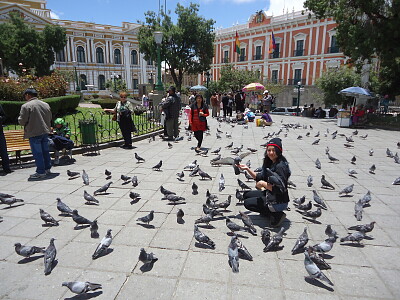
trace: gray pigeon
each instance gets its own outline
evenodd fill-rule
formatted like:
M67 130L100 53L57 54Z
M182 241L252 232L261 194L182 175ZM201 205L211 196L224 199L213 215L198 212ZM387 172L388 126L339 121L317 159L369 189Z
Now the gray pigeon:
M313 145L317 145L319 143L320 139L316 139L312 144Z
M226 210L229 206L231 203L232 196L230 195L229 195L227 200L218 204L219 209L220 208L223 208L226 212Z
M331 269L331 267L324 259L321 255L314 251L312 247L310 246L306 249L308 249L311 260L320 268L327 269Z
M372 193L368 190L367 192L360 200L363 206L363 207L370 206L370 204L369 204L372 199L371 194Z
M95 191L94 190L94 195L100 194L101 193L105 193L113 182L112 183L111 181L107 183Z
M133 176L131 180L132 184L133 187L137 187L138 185L138 180L137 176Z
M98 203L100 202L96 199L85 190L84 191L84 199L87 201L86 204Z
M205 223L206 224L209 226L209 224L212 220L213 219L212 215L208 214L206 215L201 217L195 220L195 224Z
M171 202L175 203L179 201L183 201L186 199L183 197L171 194L170 194L166 196L166 199Z
M255 227L254 226L253 222L249 216L243 212L239 211L239 213L241 217L242 221L244 224L248 229L251 234L256 235L257 233L257 231Z
M225 188L225 181L224 176L221 172L221 175L219 181L219 192L223 191Z
M132 191L129 193L129 197L134 201L136 201L140 200L141 196L140 194Z
M315 162L315 165L317 169L321 169L321 163L319 159L317 158Z
M310 187L313 185L313 178L310 174L307 178L307 186Z
M62 213L69 214L67 215L72 215L72 211L66 204L62 202L60 198L57 198L57 209Z
M58 221L57 221L49 214L42 209L40 209L40 216L43 221L44 221L46 225L49 224L52 226L57 226L59 225Z
M316 203L322 207L322 208L327 209L327 207L323 199L317 194L316 190L313 190L313 199Z
M160 169L162 165L162 160L160 160L160 162L151 168L154 169L160 171Z
M318 208L314 211L299 211L304 217L315 220L321 216L322 214L321 208L320 207L316 207Z
M213 180L212 179L212 178L209 174L205 172L200 169L199 168L198 173L203 180L206 178Z
M67 287L71 290L70 291L76 294L84 294L88 292L97 290L102 288L102 285L100 284L88 282L89 281L83 282L79 281L75 281L73 282L63 282L62 285Z
M392 185L399 185L400 183L400 177L397 178L393 181Z
M197 160L194 160L192 163L186 166L185 166L184 170L194 170L192 169L196 168L197 164Z
M310 201L306 204L301 204L296 206L296 209L304 211L307 211L311 209L312 207L312 202Z
M76 172L68 170L67 169L67 174L71 179L80 175L80 172Z
M82 175L83 182L85 185L89 185L89 177L85 170L83 170Z
M176 217L177 215L177 223L181 224L184 223L183 216L184 218L184 211L181 209L180 208L177 212Z
M112 172L106 169L105 170L105 174L107 177L111 176L112 173L110 173Z
M154 218L154 210L151 210L149 214L143 217L138 218L137 221L139 221L143 223L147 223L149 226L149 224Z
M325 175L321 175L321 180L322 188L329 189L333 189L334 191L335 187L325 179Z
M226 217L226 225L228 228L232 233L236 231L246 231L247 233L247 229L237 224L230 219L231 218Z
M346 187L341 191L340 190L339 195L346 194L346 196L352 192L354 187L354 184L352 184Z
M328 224L325 230L325 234L329 237L333 237L337 238L338 237L337 232L333 229L332 228L330 224Z
M237 237L235 236L234 235L231 239L231 241L228 247L228 255L229 261L228 261L233 273L238 273L239 271L239 256L238 247L236 241Z
M314 251L321 253L327 253L332 249L334 244L336 241L337 237L336 236L332 236L320 243L313 246L312 247Z
M303 204L305 201L306 197L304 194L302 197L294 199L293 202L295 206L298 205Z
M353 242L357 242L359 244L365 237L365 233L361 231L355 231L347 236L340 239L340 242L347 242L345 241Z
M286 190L286 187L280 176L275 172L274 172L268 168L265 169L266 174L268 177L268 182L278 187L283 194Z
M97 220L98 219L94 220L90 226L91 238L98 238L99 236L98 231L98 227Z
M77 224L75 227L75 229L77 229L79 225L83 225L87 224L91 225L92 223L93 222L79 215L77 210L73 210L72 217L73 221Z
M362 232L366 233L370 232L374 229L375 221L372 222L368 224L358 225L357 225L349 227L347 228L350 230L362 231Z
M267 246L269 243L271 236L271 231L270 233L269 229L265 228L261 231L261 239L265 246Z
M293 255L297 253L303 249L306 244L307 244L309 240L307 232L307 227L305 227L303 232L299 237L296 242L292 250L292 255Z
M2 204L9 205L10 208L13 204L14 204L18 202L24 202L24 200L13 197L0 197L0 201Z
M356 156L353 156L351 159L351 163L354 164L355 164L357 159L356 160Z
M350 169L347 170L349 176L356 178L356 176L355 175L359 173L355 170L353 169L348 168Z
M308 248L304 253L305 255L304 263L305 267L306 270L309 275L308 278L313 279L318 279L326 282L332 286L334 285L319 268L311 259L310 256Z
M246 260L253 261L253 257L238 237L236 235L236 240L235 240L238 247L238 251L239 257Z
M92 256L92 258L93 260L105 254L107 251L112 242L112 238L111 229L108 229L107 234L103 238L97 247L95 251Z
M369 151L369 156L373 156L374 151L375 150L371 149Z
M128 181L132 178L123 174L121 176L121 181L122 179L125 183L126 182Z
M141 157L135 152L134 154L135 158L137 161L137 163L144 162L146 162L144 161L146 160Z
M44 274L47 275L51 273L54 261L55 261L57 252L54 243L55 238L52 238L51 237L49 246L47 248L44 253Z
M155 257L154 253L147 253L144 248L141 248L139 256L139 260L144 264L149 264L153 263L159 259L156 257Z
M237 180L239 187L243 190L241 191L246 190L250 190L251 188L238 178Z
M194 181L192 184L192 193L193 195L197 195L198 193L198 187L196 183Z
M14 245L15 247L15 251L18 255L29 258L31 256L38 253L43 254L45 251L45 247L27 246L23 246L19 243L15 243Z
M328 158L330 161L331 162L339 161L340 160L330 155L329 151L328 153L326 153Z
M200 168L198 165L190 172L189 177L192 177L197 176L195 175L199 172Z
M168 190L166 189L161 185L160 188L160 192L165 196L169 195L170 194L174 194L174 195L177 193Z
M388 147L386 150L386 155L391 158L393 158L393 153L391 150L390 151Z
M184 181L183 177L184 179L184 172L182 171L178 173L176 173L176 175L178 180L180 181Z
M361 201L361 199L359 200L355 203L354 211L355 211L354 215L357 220L357 221L361 221L362 219L363 207L363 203Z
M263 251L266 252L267 252L275 248L277 248L282 241L283 239L283 234L285 230L283 226L278 233L273 236L272 237L269 242L267 246L265 247Z
M194 225L194 238L200 243L209 245L212 249L215 249L215 244L209 237L199 230L197 225Z
M219 148L213 151L210 152L213 154L217 154L221 151L221 147L219 147Z

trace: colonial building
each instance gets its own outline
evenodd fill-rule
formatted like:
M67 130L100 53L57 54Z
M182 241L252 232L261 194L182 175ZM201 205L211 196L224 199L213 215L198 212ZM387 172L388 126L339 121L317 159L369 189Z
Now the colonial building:
M95 91L106 90L105 85L106 81L120 78L126 82L128 91L139 97L139 88L147 84L152 84L156 77L156 69L152 61L146 61L140 52L137 36L140 24L122 22L122 26L102 25L88 22L52 19L50 11L46 6L46 0L14 0L12 1L0 1L0 22L7 20L10 12L15 11L21 14L24 20L34 26L39 30L44 28L45 24L58 24L66 29L67 43L64 49L56 54L54 68L73 71L76 77L70 87L72 91L77 89Z
M307 13L297 12L287 13L280 16L268 16L264 11L259 11L250 17L248 23L239 25L224 29L216 30L215 49L215 55L212 66L212 80L219 80L221 67L225 64L232 64L237 68L258 71L262 82L282 83L285 87L283 92L277 96L278 106L288 106L297 105L298 94L296 86L300 82L302 86L302 93L300 99L300 106L314 102L318 105L318 100L315 95L316 91L315 82L327 68L336 68L345 63L347 59L341 52L336 43L335 31L336 23L332 18L319 20L314 17L309 18ZM240 55L236 51L236 32L238 36ZM272 34L274 35L275 43L272 42Z

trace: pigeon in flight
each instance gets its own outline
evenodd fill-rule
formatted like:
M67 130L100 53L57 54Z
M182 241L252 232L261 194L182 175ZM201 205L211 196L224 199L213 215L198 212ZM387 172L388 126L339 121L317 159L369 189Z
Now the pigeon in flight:
M102 285L100 284L88 282L89 281L83 282L79 281L75 281L73 282L63 282L62 285L68 287L70 291L76 294L83 294L88 293L88 292L97 290L102 288Z

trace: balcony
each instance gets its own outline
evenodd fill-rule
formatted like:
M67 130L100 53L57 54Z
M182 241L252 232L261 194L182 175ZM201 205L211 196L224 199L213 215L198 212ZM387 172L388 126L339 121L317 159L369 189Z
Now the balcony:
M240 56L238 56L238 61L241 62L246 61L246 56L242 55Z
M296 78L294 79L288 79L288 85L297 85L299 81L302 84L300 85L305 85L306 80L301 78L300 79Z
M281 79L276 78L272 78L268 80L267 79L267 83L274 84L283 84L283 80Z
M229 57L223 57L221 62L224 63L229 63L230 61L229 62Z
M270 54L269 57L271 59L279 58L280 56L280 52L274 52Z
M253 56L253 60L262 60L263 58L263 56L261 54L257 54Z
M304 56L305 50L306 49L297 49L293 51L293 56Z
M339 53L340 51L339 47L338 46L334 46L332 47L328 47L328 53Z

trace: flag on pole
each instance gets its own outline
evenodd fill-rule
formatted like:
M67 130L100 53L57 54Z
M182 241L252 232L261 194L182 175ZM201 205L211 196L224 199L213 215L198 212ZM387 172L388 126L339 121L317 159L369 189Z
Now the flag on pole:
M235 51L239 56L240 54L240 46L238 33L236 30L235 45L235 49L234 53Z
M275 38L274 37L274 33L272 32L270 40L269 51L270 54L273 53L276 48Z

